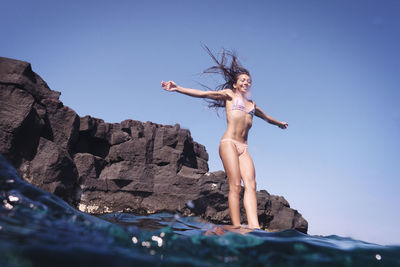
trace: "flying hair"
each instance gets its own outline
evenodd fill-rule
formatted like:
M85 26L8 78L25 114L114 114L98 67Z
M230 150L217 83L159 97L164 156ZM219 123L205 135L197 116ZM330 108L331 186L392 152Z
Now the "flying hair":
M221 74L226 83L218 85L214 90L204 85L202 85L212 90L217 91L225 89L229 89L233 90L233 86L236 82L240 74L246 74L250 76L249 71L241 65L239 61L235 52L230 51L223 48L219 59L216 57L206 45L202 44L202 46L216 64L216 65L208 68L201 73L204 74ZM208 107L213 108L225 107L225 100L208 100L207 98Z

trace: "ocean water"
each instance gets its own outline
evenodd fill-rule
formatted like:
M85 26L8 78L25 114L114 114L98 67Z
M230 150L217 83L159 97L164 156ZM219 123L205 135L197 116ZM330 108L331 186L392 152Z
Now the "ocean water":
M33 186L20 179L13 168L0 156L0 266L139 266L143 265L158 266L400 266L400 246L383 246L339 236L311 236L292 230L270 233L261 230L251 231L245 234L228 231L221 233L220 226L205 222L196 217L183 217L178 214L161 213L144 216L121 213L116 213L94 216L79 212L60 199Z

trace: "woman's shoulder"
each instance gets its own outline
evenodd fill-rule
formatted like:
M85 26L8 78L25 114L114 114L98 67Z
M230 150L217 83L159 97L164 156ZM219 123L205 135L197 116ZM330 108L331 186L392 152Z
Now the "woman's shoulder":
M234 94L232 90L233 89L223 89L219 91L220 93L230 96L232 99L234 95Z

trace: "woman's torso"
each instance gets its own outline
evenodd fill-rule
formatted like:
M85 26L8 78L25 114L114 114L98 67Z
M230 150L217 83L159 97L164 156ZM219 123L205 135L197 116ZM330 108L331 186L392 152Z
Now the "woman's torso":
M236 140L240 142L247 143L248 132L252 126L252 123L255 106L254 102L248 100L244 98L240 95L236 93L232 92L230 100L225 100L225 106L227 121L227 129L224 134L222 138L224 139L228 138Z

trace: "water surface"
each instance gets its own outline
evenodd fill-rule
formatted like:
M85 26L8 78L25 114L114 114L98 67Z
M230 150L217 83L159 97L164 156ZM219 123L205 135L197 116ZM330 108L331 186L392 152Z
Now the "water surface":
M160 266L400 266L400 246L383 246L339 236L311 236L293 230L271 233L259 230L243 234L227 231L221 235L213 234L218 226L203 221L196 217L183 217L178 214L165 213L141 216L131 214L117 213L95 216L82 213L71 207L62 200L23 181L16 175L15 170L0 156L0 266L133 266L137 264Z

